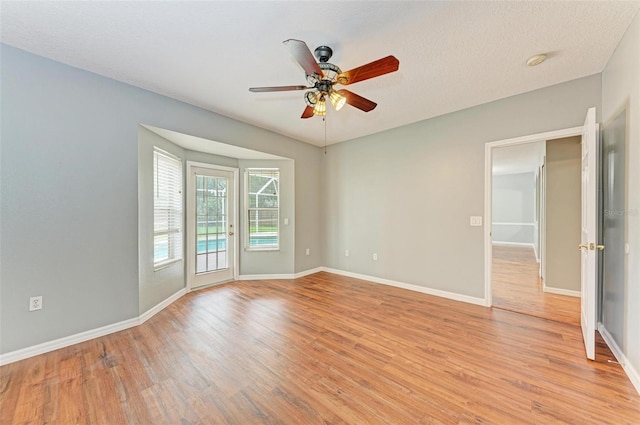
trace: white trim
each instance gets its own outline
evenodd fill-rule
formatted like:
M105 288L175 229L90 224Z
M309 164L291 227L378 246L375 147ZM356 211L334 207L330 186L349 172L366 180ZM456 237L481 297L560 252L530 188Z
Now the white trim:
M485 226L484 231L484 272L485 292L484 297L486 307L492 307L492 292L491 288L492 272L492 226ZM493 176L492 169L492 149L489 144L485 144L484 202L484 215L485 223L492 223L492 180Z
M615 340L605 327L603 323L598 323L598 329L602 337L611 350L616 359L623 369L638 393L640 395L640 374L627 359L623 352L617 344Z
M497 241L492 241L492 245L505 246L519 246L532 248L535 253L535 246L533 243L517 242Z
M222 281L205 284L195 287L187 289L188 292L194 292L202 290L211 288L217 286L223 285L228 283L236 281L238 279L227 279L229 280L224 280Z
M325 268L323 267L315 267L317 268L307 270L305 271L299 272L295 274L295 278L299 278L303 277L320 272L325 271Z
M484 299L461 294L415 285L376 277L329 268L323 267L323 271L344 276L365 280L373 283L377 283L423 293L426 294L463 302L484 306L487 304Z
M238 171L239 169L235 167L224 166L215 164L201 162L193 161L187 161L187 167L192 166L204 168L213 168L224 171L228 171L232 172L234 171Z
M259 280L282 279L293 279L297 276L293 274L257 274L253 275L240 275L237 280L243 281L250 280Z
M322 266L292 274L267 274L245 275L240 275L237 280L258 280L281 279L287 279L287 280L300 278L306 276L328 270Z
M562 295L570 296L580 298L581 296L581 291L570 290L566 289L559 288L549 287L543 282L543 292L548 293Z
M298 278L320 272L326 272L344 276L356 278L374 283L387 285L440 297L473 304L477 305L486 306L486 303L484 299L431 288L381 278L373 276L356 273L325 267L319 267L294 274L275 274L253 275L241 275L238 280L258 280L281 279L291 279Z
M140 316L94 329L85 331L72 335L49 341L0 355L0 366L4 365L63 348L134 327L143 323L172 303L181 297L186 293L186 288L183 288L147 311Z
M76 334L17 350L0 355L0 365L4 365L69 346L113 333L137 326L140 322L138 317L126 320Z
M181 258L176 258L174 259L166 260L166 261L158 263L154 266L154 270L152 271L156 272L168 267L169 267L178 262L180 262L184 260Z
M577 127L568 128L501 140L485 143L485 168L484 191L484 207L485 223L492 223L492 149L495 147L518 145L533 142L581 135L583 130L582 126ZM492 306L492 292L491 288L492 272L492 241L491 226L485 226L484 241L484 264L485 296L484 298L486 306Z
M532 222L531 223L521 222L494 222L491 224L496 225L500 225L519 226L535 226L536 223Z
M491 148L496 147L524 144L532 142L570 137L582 134L583 126L575 127L551 131L507 139L485 143L485 145Z
M159 303L155 306L145 312L138 317L139 323L137 324L142 324L144 323L156 314L180 298L187 293L187 288L183 288L178 291L169 297Z

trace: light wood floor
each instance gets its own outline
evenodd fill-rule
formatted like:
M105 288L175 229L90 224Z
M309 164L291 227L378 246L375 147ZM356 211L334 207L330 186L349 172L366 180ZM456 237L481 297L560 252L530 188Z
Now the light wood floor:
M527 247L493 245L492 282L492 302L494 307L561 322L580 325L580 298L543 292L541 280L539 276L539 265L536 261L533 248Z
M236 282L187 294L141 326L5 366L0 369L1 424L321 424L640 424L640 398L619 365L607 361L613 357L599 340L596 362L585 360L579 326L449 300L326 273L319 273L299 279Z

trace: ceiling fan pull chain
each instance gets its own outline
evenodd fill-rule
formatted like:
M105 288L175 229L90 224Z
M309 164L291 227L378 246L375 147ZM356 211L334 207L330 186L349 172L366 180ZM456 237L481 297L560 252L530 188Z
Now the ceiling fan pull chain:
M324 153L326 156L327 151L327 147L326 124L326 116L323 116L324 128L324 142L325 140L324 147Z

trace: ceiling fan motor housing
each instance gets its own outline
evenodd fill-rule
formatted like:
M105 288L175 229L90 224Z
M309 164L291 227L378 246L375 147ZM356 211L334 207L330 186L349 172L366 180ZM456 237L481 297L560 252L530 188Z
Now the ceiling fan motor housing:
M328 61L331 57L333 53L332 49L330 47L326 46L319 46L314 50L314 54L318 60L319 62L323 63Z

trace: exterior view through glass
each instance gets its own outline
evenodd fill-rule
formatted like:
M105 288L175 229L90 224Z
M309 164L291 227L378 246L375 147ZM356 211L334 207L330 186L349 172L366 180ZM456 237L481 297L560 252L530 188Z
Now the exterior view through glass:
M228 222L227 191L228 183L226 178L196 175L196 274L204 273L228 268L227 253L227 232Z

